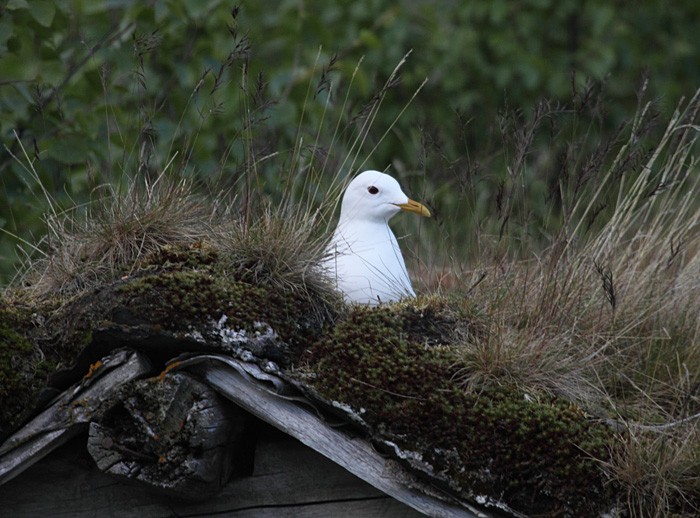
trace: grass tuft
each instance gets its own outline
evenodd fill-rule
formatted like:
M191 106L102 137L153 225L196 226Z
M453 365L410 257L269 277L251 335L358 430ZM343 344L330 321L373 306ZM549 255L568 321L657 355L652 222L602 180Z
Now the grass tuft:
M326 237L320 232L321 224L317 216L308 212L287 210L283 207L274 207L267 205L259 210L254 218L247 222L244 218L225 218L223 223L217 228L213 237L221 253L221 263L226 272L234 278L254 284L261 284L278 290L283 293L302 294L331 306L340 300L330 281L321 269L321 261L325 253Z
M47 235L39 245L45 255L32 263L22 277L22 284L39 297L55 294L69 295L93 288L124 275L132 274L141 260L166 245L186 245L203 239L209 234L213 215L209 204L194 193L191 184L185 180L173 181L162 173L154 182L131 180L124 192L113 186L105 186L103 195L83 210L79 207L65 212L51 212L47 217Z

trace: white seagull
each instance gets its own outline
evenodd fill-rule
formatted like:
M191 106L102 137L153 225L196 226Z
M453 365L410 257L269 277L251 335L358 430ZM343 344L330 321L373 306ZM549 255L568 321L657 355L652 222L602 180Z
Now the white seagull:
M328 248L328 258L324 263L347 302L362 303L373 305L415 296L397 240L387 222L401 210L415 213L430 218L430 212L425 206L408 198L395 179L378 171L370 170L360 174L349 183L343 196L339 221Z

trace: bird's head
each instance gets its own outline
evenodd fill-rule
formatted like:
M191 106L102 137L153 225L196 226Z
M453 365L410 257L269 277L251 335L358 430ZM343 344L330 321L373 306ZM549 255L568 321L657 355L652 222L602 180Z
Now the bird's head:
M379 171L369 170L360 174L351 181L346 189L342 200L341 213L341 220L346 219L376 221L387 221L399 211L413 212L426 217L430 217L430 211L423 205L408 198L403 192L398 182L390 176Z

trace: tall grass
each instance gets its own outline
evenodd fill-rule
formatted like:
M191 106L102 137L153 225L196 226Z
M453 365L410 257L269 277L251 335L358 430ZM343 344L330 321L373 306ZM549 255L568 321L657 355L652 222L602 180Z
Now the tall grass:
M612 161L597 168L589 195L576 199L549 246L543 250L530 249L529 257L518 259L503 252L497 261L486 261L471 269L460 266L449 273L453 289L466 294L483 315L489 332L477 337L466 337L461 347L460 380L468 391L487 384L515 383L534 396L545 393L566 397L593 416L603 419L620 432L620 446L605 465L611 479L622 486L630 513L636 516L667 516L670 512L696 513L700 504L700 204L700 167L697 156L700 93L678 108L641 166L635 170L624 166L636 144L638 123L651 108L644 104ZM610 205L597 228L587 223L598 206Z
M73 294L94 288L110 280L133 273L141 259L155 252L165 245L189 245L208 236L213 215L203 199L193 194L187 180L173 182L161 175L154 183L133 181L124 194L110 186L105 186L96 201L82 208L78 207L68 211L51 213L46 216L47 234L41 244L43 255L31 261L21 278L21 283L37 295Z

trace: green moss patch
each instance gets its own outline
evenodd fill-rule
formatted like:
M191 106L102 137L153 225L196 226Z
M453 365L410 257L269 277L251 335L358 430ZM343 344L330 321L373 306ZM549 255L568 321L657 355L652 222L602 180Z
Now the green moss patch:
M45 385L47 375L53 368L52 357L48 357L33 344L28 338L32 325L30 312L19 308L12 308L0 301L0 438L4 438L19 424L39 392Z
M207 243L203 241L198 241L188 246L180 245L164 245L156 251L148 255L144 259L138 266L142 269L153 269L161 271L172 270L201 269L209 269L214 268L219 259L219 254L217 250Z
M606 427L591 420L578 407L551 397L532 398L514 386L484 387L479 393L467 392L455 380L459 368L458 345L447 343L455 323L454 312L442 302L403 304L375 308L355 307L325 336L308 349L303 359L317 389L323 396L352 406L376 432L406 449L418 452L439 472L444 472L464 490L501 499L516 510L543 515L595 515L610 506L603 475L595 458L606 458L613 436Z
M186 331L194 327L201 327L225 316L226 327L235 330L256 331L260 324L267 324L288 344L295 346L305 343L318 333L327 320L327 315L319 311L316 302L306 293L280 289L266 284L252 282L244 275L233 276L222 267L218 251L205 243L197 243L188 247L166 246L146 259L142 265L144 271L141 275L122 284L117 291L122 300L121 304L129 307L131 312L153 324L161 325L166 329ZM154 274L147 273L149 269L157 269Z
M316 317L312 304L304 298L282 293L276 290L239 281L231 281L214 272L206 270L184 270L158 273L140 278L120 286L118 290L123 299L122 303L130 308L131 312L151 323L161 325L167 329L182 331L204 328L225 315L227 328L254 332L258 323L266 323L286 342L292 345L304 343L313 332L318 332L320 323Z

